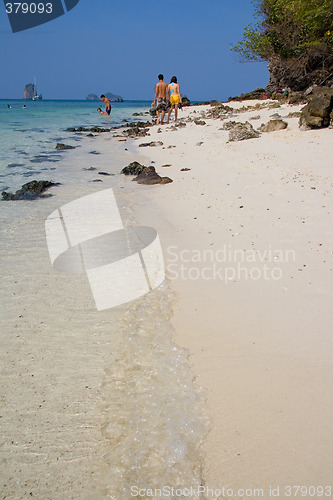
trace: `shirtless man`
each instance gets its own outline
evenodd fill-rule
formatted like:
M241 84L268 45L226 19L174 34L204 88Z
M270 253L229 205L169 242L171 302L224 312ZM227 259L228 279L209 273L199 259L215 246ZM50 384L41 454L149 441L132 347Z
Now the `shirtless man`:
M159 81L155 87L155 93L154 100L151 105L154 106L156 101L157 124L163 124L165 113L167 109L167 102L169 99L168 92L168 88L167 84L163 82L164 77L161 73L158 77Z
M104 102L105 104L105 113L108 115L110 115L111 111L111 106L110 102L108 98L107 99L103 93L100 97L100 100Z

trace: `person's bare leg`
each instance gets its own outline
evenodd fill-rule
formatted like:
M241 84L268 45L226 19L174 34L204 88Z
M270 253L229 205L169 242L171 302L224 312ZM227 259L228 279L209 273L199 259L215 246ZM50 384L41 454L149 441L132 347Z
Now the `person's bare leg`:
M164 119L165 115L165 110L162 110L161 113L161 119L160 124L163 124Z
M176 105L175 108L175 122L177 122L178 112L178 105Z
M156 110L157 120L156 124L158 125L160 122L160 117L159 112L160 111Z
M170 107L169 112L168 110L167 124L169 124L169 120L172 112L173 107Z

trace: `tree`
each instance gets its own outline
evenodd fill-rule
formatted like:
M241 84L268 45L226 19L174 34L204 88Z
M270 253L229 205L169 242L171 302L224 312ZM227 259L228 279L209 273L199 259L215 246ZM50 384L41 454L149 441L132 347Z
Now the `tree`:
M239 54L243 60L268 60L271 74L271 84L285 86L300 90L313 83L322 84L333 79L333 0L255 0L256 10L256 23L245 28L242 40L231 49Z

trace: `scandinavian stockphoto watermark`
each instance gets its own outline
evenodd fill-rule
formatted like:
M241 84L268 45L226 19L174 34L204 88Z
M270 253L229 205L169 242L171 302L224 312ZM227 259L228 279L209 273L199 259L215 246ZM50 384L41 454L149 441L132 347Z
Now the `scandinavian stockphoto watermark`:
M51 213L45 222L46 238L51 262L55 270L71 274L77 274L86 273L96 305L98 311L114 307L134 300L148 293L160 285L164 281L165 277L163 256L159 237L155 229L151 227L143 226L124 228L112 188L82 197L67 204Z
M226 244L221 247L216 249L206 249L202 250L194 249L181 249L176 246L168 246L166 253L166 267L167 277L171 279L192 280L218 280L227 283L243 280L280 280L283 275L283 265L287 263L296 261L296 252L292 249L279 249L273 248L270 244L267 249L261 250L250 249L246 250L233 248L230 244Z
M63 15L75 7L79 2L79 0L28 0L24 2L10 2L6 0L3 0L13 33L22 31L44 24Z

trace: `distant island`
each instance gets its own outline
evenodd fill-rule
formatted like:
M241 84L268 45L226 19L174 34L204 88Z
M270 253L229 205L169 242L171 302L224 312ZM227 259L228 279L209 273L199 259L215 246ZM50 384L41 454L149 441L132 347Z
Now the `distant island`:
M24 99L41 100L42 98L42 94L39 94L37 90L37 86L36 79L35 79L34 83L29 83L25 85L24 92Z
M104 94L111 102L123 102L123 98L121 96L113 94L114 93L108 92ZM95 94L91 93L86 97L86 101L87 100L99 101L99 96Z

